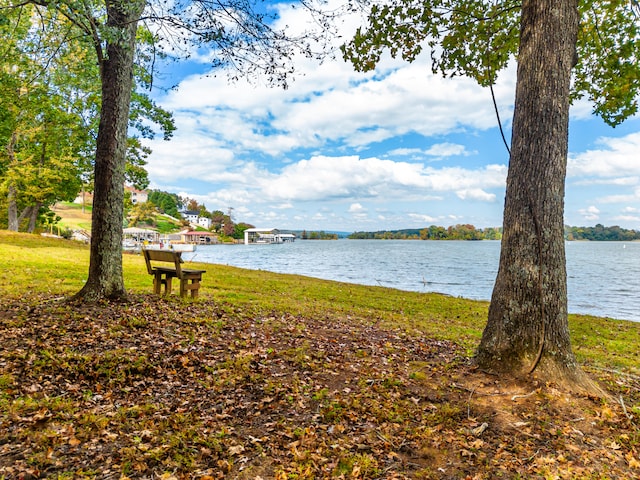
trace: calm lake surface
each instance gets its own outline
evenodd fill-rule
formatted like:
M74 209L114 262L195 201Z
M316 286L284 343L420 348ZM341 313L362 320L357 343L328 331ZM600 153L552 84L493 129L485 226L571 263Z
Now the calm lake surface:
M498 269L500 241L414 241L392 240L341 240L334 241L297 241L291 244L269 245L222 245L198 246L196 252L183 255L186 260L230 265L250 269L297 274L324 279L367 285L376 285L417 292L438 292L472 299L489 300ZM569 312L640 321L640 242L566 242Z

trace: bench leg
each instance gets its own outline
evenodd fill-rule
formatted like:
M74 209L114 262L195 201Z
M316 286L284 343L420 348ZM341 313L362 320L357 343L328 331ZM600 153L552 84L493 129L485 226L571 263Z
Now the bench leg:
M162 286L164 285L164 295L167 296L171 294L172 288L172 276L167 274L164 272L155 272L154 277L153 283L154 287L154 294L161 295Z
M197 298L199 289L200 287L200 283L201 277L195 277L189 278L181 279L180 284L180 296L182 297L186 296L187 292L188 291L192 292L190 294L192 298ZM188 282L191 281L191 283Z
M161 293L161 289L163 281L162 278L162 273L160 272L155 272L153 281L154 291L155 294L160 295Z

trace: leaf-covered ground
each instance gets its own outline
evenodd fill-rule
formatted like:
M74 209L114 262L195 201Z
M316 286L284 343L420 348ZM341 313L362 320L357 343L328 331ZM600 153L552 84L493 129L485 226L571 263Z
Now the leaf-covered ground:
M425 478L442 479L554 478L630 479L640 477L640 379L629 375L608 373L600 379L619 402L568 396L547 385L511 382L476 371L456 344L411 336L354 318L313 318L251 312L205 299L192 303L133 294L129 303L119 305L71 306L60 298L31 296L0 305L0 478L160 478L321 479Z

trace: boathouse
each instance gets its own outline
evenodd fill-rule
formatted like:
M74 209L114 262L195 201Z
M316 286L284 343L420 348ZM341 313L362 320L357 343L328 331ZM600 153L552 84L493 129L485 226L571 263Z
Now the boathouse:
M185 243L204 245L212 244L217 243L217 235L210 232L196 231L189 231L185 232L181 232L182 242Z
M159 233L155 230L139 228L133 227L123 229L123 240L141 243L146 241L147 242L158 242L159 237Z
M245 245L254 244L273 244L290 243L295 241L295 235L290 233L281 233L278 229L272 228L250 228L244 231L244 241Z

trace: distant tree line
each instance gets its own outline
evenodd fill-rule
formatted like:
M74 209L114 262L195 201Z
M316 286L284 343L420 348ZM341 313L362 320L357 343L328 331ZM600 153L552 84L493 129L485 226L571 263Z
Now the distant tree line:
M300 234L300 238L303 240L338 240L338 234L334 233L328 233L324 231L309 231L303 230Z
M418 229L403 229L399 230L367 232L361 231L350 234L348 239L386 239L415 240L500 240L502 236L502 228L494 227L479 229L469 224L445 227L432 225L428 228ZM618 226L606 227L598 223L595 227L581 227L565 226L565 238L570 241L577 240L606 241L627 241L640 240L640 231L625 229Z
M575 240L608 241L627 241L640 240L640 231L625 229L618 226L605 227L601 224L598 224L593 227L577 227L565 226L565 238L570 241Z
M501 240L502 228L491 228L479 229L472 225L468 224L445 227L433 225L427 228L419 229L406 229L391 231L361 232L354 232L347 237L350 239L391 239L414 240Z

